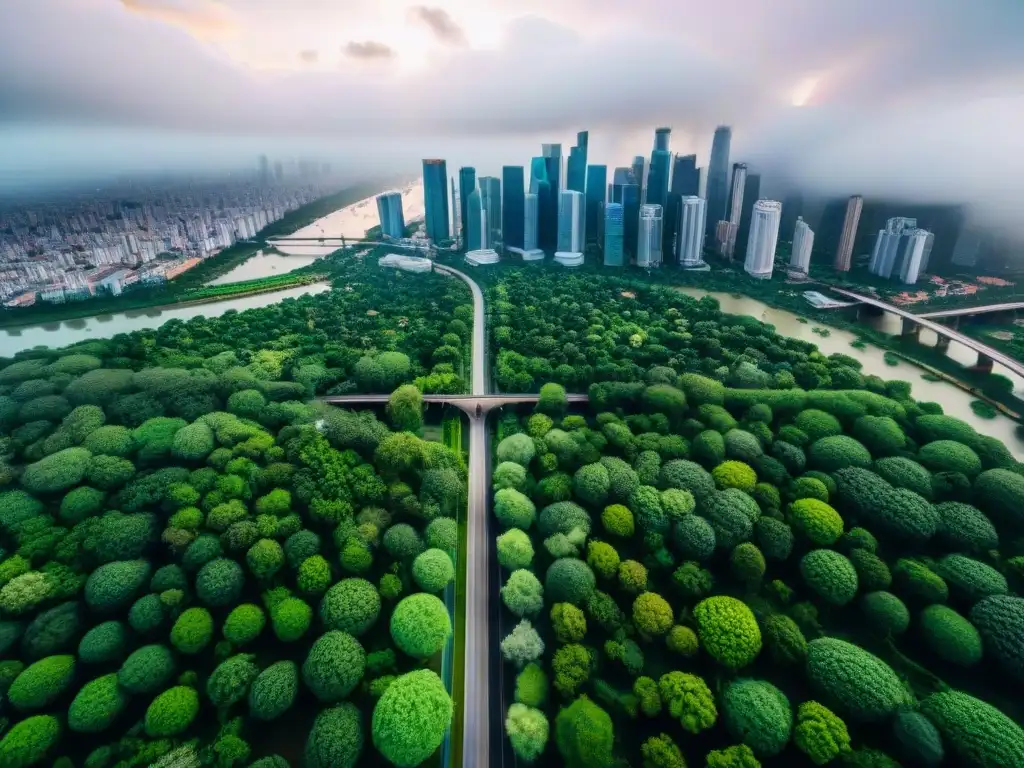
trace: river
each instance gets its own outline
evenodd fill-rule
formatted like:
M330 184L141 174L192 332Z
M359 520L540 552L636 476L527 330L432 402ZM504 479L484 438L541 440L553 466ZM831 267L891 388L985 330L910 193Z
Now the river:
M285 299L323 292L331 287L326 283L314 283L294 288L213 302L175 308L150 308L19 328L7 329L0 334L0 356L11 357L18 351L41 345L58 348L86 340L108 338L117 334L158 327L169 320L176 319L186 320L199 316L216 317L232 309L240 311L262 307L277 303Z
M221 285L280 275L308 266L317 260L319 256L284 255L272 252L268 253L260 250L255 255L226 273L205 284L211 286Z
M976 397L947 382L932 382L921 378L922 369L902 360L898 366L891 366L884 362L884 351L870 344L865 349L856 349L849 344L857 338L853 333L830 327L830 336L822 337L811 330L819 325L811 321L801 324L794 313L771 307L751 297L737 297L727 293L703 291L695 288L684 287L677 289L697 299L707 294L717 299L723 312L754 317L774 326L780 334L810 342L816 345L823 354L842 353L861 361L864 373L877 375L887 379L903 379L911 382L913 398L920 401L932 401L941 404L946 414L959 418L970 424L980 433L992 436L1002 441L1018 460L1024 460L1024 445L1015 436L1016 421L1000 414L993 419L984 419L974 414L969 405ZM901 319L886 312L881 317L873 318L872 327L890 333L899 333ZM953 341L950 346L950 357L969 366L976 361L977 354ZM1014 381L1015 391L1019 397L1024 381L997 365L994 369ZM934 346L935 333L922 330L921 341Z

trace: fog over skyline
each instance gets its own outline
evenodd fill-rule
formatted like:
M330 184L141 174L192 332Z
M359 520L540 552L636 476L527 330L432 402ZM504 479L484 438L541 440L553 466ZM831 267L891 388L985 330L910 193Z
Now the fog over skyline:
M929 202L970 202L998 224L1020 231L1024 198L1024 2L1013 0L862 0L850 4L809 0L636 0L628 4L606 0L439 0L423 3L394 0L36 0L0 3L0 182L20 184L122 171L255 168L257 155L323 157L351 176L417 174L420 157L446 157L450 173L465 163L495 175L503 164L528 164L543 140L571 145L576 129L591 131L591 162L626 166L633 154L649 155L655 125L671 125L673 152L694 152L705 166L715 124L734 126L732 161L747 161L765 175L769 191L796 184L811 193L902 197Z

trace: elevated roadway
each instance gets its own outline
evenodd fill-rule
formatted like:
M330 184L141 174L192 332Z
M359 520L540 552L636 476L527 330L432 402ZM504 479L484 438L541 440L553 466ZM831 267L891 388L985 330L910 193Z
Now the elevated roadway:
M1024 301L1019 302L1009 302L978 307L971 307L930 312L917 314L918 318L933 319L963 317L998 312L1020 310L1024 309Z

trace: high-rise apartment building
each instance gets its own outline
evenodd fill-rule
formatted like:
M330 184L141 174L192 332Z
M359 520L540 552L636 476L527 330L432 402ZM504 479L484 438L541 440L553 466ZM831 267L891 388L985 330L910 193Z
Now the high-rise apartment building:
M401 193L396 191L382 193L376 197L376 201L380 222L381 232L384 237L397 239L403 237L405 228L402 199Z
M655 268L660 266L662 262L663 220L663 208L659 205L645 204L640 206L638 226L637 259L637 266L645 268Z
M733 252L745 254L748 242L753 205L756 200L761 199L761 178L759 174L748 172L744 183L743 204L736 236L736 245Z
M487 212L480 188L474 188L467 199L467 217L465 221L465 228L467 233L466 246L466 251L473 251L490 248Z
M622 204L609 202L604 207L604 241L603 254L605 266L623 266L625 262L623 249L624 241L624 233L623 208Z
M885 229L879 231L877 236L869 265L869 272L876 275L887 279L891 277L900 257L901 250L905 245L904 240L908 232L917 229L917 222L916 218L900 217L893 217L888 220Z
M680 198L680 208L678 214L678 232L676 238L676 255L679 265L685 269L704 269L708 267L703 260L703 252L706 230L706 201L695 195L688 195Z
M758 200L753 207L750 232L744 268L750 276L760 279L770 279L773 272L775 252L777 247L782 207L781 202L769 200Z
M487 214L487 222L489 230L487 238L489 243L487 247L494 248L501 240L502 205L501 188L501 179L487 176L479 179L479 187L481 191L482 203Z
M582 213L584 205L584 197L579 191L566 189L561 191L559 197L558 230L557 251L565 253L581 253L583 249L583 241L581 227Z
M595 243L599 241L602 218L602 210L605 200L607 173L607 165L588 165L587 171L585 196L586 200L585 225L585 242L590 243Z
M524 195L524 236L522 248L526 251L532 251L538 248L539 208L539 195L531 192Z
M468 203L469 197L477 186L476 173L475 168L471 167L461 167L458 174L459 202L458 204L461 227L458 231L461 238L462 247L465 248L468 241L467 225L469 220Z
M425 230L427 238L436 244L450 239L449 220L448 178L446 168L446 162L442 159L423 159L423 177L425 212Z
M904 284L911 285L916 284L920 274L924 272L927 266L934 242L934 233L923 229L913 229L906 233L905 242L901 250L898 266L900 279Z
M852 263L852 258L859 222L863 207L863 197L856 195L848 199L840 238L834 261L834 269L838 271L849 271Z
M744 194L746 186L747 168L746 163L734 163L733 167L730 194L727 208L728 214L726 219L729 225L725 231L726 237L718 243L720 254L731 261L734 257L739 224L743 209Z
M790 268L797 272L808 273L814 239L814 232L801 216L797 218L792 241L792 250L790 264Z
M708 209L707 217L708 236L713 235L718 221L727 220L729 158L731 138L731 129L727 126L719 126L715 131L712 145L711 156L708 170L707 191L706 196Z
M505 247L524 248L525 203L525 191L524 170L523 166L504 166L502 170L503 191L502 212L502 236Z

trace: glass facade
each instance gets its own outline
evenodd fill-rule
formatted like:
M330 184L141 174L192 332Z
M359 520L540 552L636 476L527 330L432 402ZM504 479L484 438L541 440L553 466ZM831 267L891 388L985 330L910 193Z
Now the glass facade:
M708 239L712 238L718 222L725 219L727 212L726 208L729 194L729 158L731 138L731 129L727 126L719 126L714 133L711 155L708 171L707 187L707 213L706 220Z
M654 268L660 266L662 262L662 242L663 208L658 205L645 204L640 207L638 225L637 266L645 268Z
M425 212L425 230L427 238L435 243L450 240L448 186L446 163L443 159L423 159L423 177Z
M377 196L376 200L382 235L389 238L403 238L405 233L405 225L401 192L387 192Z
M482 201L487 217L487 225L489 230L487 238L490 248L495 248L497 243L501 240L502 205L501 192L501 180L496 177L487 177L479 178L479 187L481 191Z
M466 250L471 251L478 250L490 247L488 239L488 229L486 211L483 204L483 196L479 188L475 188L470 194L467 201L467 217L465 223L465 228L467 233Z
M476 187L476 172L474 167L461 167L458 176L460 223L461 221L461 229L459 233L461 237L462 245L465 248L468 241L467 224L468 220L468 200L470 195Z
M604 206L604 242L603 253L605 266L624 266L624 254L623 250L624 238L623 204L611 202Z
M631 260L636 257L638 230L638 221L640 205L640 186L635 184L629 184L622 187L622 199L624 223L624 244L623 248L625 259Z
M607 183L607 167L603 165L589 165L587 169L586 192L586 229L585 238L586 242L598 242L600 234L602 211L602 207L605 201L605 195Z
M524 248L525 198L524 168L520 166L504 166L502 170L503 191L502 216L502 234L505 247Z

